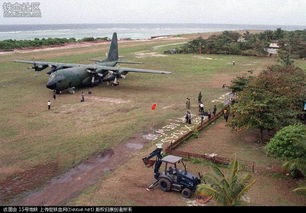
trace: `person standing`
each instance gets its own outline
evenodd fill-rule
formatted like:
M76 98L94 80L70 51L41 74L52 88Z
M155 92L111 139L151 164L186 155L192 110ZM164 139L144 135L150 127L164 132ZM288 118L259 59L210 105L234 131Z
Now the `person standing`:
M217 109L216 105L214 105L213 110L213 114L215 117L217 110Z
M186 123L191 124L191 115L190 111L187 111L185 117Z
M85 100L83 91L81 97L81 102L84 102Z
M201 114L200 112L201 121L201 125L203 125L204 121L204 110Z
M190 111L188 111L188 124L191 124L193 122L191 121L192 117Z
M185 115L185 123L188 123L188 118L189 120L188 112L190 111L187 111Z
M198 102L199 104L202 103L202 97L201 90L198 96Z
M191 107L190 103L190 99L188 98L186 98L186 109L189 110L190 110L190 105Z
M209 108L208 113L208 119L211 119L211 110Z
M51 101L49 99L47 104L48 106L48 110L52 109L51 108Z
M202 102L199 106L199 112L202 113L204 112L204 104Z
M55 101L56 97L56 91L54 89L53 94L53 98Z
M224 118L226 122L228 121L229 113L228 109L224 109L223 114L224 112Z

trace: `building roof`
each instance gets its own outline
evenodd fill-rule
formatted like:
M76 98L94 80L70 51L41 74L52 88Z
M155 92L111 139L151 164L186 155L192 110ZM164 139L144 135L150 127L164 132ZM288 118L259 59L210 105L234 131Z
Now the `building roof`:
M169 155L163 158L162 159L161 161L168 163L172 163L173 164L178 162L183 159L182 158L182 157L171 155Z
M276 43L270 43L269 48L279 48L279 45Z

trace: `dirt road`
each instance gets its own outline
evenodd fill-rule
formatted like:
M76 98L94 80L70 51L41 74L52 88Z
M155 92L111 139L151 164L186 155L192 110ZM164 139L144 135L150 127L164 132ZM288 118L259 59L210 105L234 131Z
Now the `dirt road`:
M97 154L87 159L86 161L75 167L59 177L53 179L41 189L39 191L31 193L21 201L12 205L21 206L46 206L63 205L69 200L80 193L84 189L89 186L96 183L96 181L108 172L114 169L123 162L127 160L136 151L142 149L145 143L149 142L148 138L143 135L137 135L132 139L124 143L118 145L102 153Z

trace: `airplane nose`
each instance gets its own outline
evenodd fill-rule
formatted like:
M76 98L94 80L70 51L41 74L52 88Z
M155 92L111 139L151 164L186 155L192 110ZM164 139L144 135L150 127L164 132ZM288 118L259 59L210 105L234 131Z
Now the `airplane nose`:
M56 83L52 82L48 82L46 86L48 88L53 90L56 89Z

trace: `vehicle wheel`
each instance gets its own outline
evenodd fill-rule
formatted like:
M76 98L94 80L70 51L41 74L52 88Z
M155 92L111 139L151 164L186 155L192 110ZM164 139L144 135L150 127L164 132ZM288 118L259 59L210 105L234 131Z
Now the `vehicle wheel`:
M192 191L188 188L184 188L181 193L184 198L190 198L192 195Z
M171 190L171 183L168 179L164 178L161 178L159 181L159 185L161 190L167 192Z

